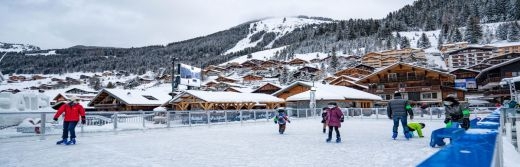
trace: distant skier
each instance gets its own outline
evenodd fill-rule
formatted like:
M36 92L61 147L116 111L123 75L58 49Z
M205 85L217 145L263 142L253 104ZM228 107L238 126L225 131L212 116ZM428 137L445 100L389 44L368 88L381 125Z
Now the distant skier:
M322 119L321 123L323 124L323 133L326 133L327 123L326 124L327 116L327 112L329 108L328 107L324 107L322 110L322 115L321 113Z
M281 109L278 109L278 116L277 114L274 118L274 123L279 125L279 133L282 134L284 133L286 126L287 121L289 124L290 122L290 120L289 120L287 115L285 114L285 110Z
M454 97L450 96L446 97L443 101L445 108L445 113L446 119L445 117L444 123L446 124L446 128L458 128L459 126L465 129L466 131L469 127L470 120L469 122L470 113L469 109L462 107L462 106Z
M337 103L333 102L327 104L329 109L327 110L326 121L325 121L329 128L328 139L327 137L326 142L330 142L332 137L332 131L335 130L336 132L336 142L341 142L341 139L339 129L341 126L341 124L344 120L344 116L342 111L337 107Z
M423 123L412 122L407 124L409 131L411 137L415 136L413 134L414 131L417 131L418 136L421 138L423 138L424 137L422 133L422 129L426 128L425 127L425 124Z
M409 113L411 121L413 118L413 113L412 108L407 100L403 99L400 93L398 92L394 94L394 99L388 102L387 111L389 119L393 119L393 133L392 138L395 140L398 134L399 121L401 121L401 123L403 127L403 131L406 139L410 138L409 130L407 124L407 116Z
M71 98L70 102L61 106L57 111L53 119L56 122L63 112L65 114L63 124L63 129L62 140L59 141L55 144L64 144L68 145L72 144L76 144L76 141L75 128L81 116L81 123L85 125L85 111L83 107L79 104L79 99L75 97ZM69 132L70 132L70 139L68 142L67 140Z

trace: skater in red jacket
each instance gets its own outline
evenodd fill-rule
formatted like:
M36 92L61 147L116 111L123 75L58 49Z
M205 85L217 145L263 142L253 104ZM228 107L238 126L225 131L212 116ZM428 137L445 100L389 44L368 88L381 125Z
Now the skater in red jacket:
M57 110L57 112L54 117L54 120L57 121L60 116L64 113L63 129L62 140L59 141L55 144L63 144L61 143L68 145L72 144L76 144L76 141L75 128L81 117L81 123L85 125L85 111L83 107L79 104L79 99L78 99L74 97L70 99L70 103L64 104ZM69 132L70 132L70 139L68 142L67 140Z
M339 129L341 127L341 123L342 123L344 119L344 115L342 111L337 107L337 103L333 102L332 102L328 104L328 109L326 118L326 122L329 127L328 137L326 140L326 142L330 142L332 137L332 131L335 130L336 132L336 142L341 142L340 134Z

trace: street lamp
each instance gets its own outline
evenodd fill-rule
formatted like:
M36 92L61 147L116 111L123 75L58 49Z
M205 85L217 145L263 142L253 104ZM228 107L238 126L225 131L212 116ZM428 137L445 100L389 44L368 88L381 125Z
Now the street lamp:
M310 92L310 101L309 106L312 112L313 117L314 116L316 112L315 109L316 111L316 99L315 95L316 89L313 85L313 87L311 87Z

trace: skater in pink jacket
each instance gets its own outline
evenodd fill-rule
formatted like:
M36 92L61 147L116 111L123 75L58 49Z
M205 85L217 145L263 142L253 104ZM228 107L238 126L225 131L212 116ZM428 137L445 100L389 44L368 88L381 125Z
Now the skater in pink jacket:
M341 126L342 121L343 123L344 117L344 116L341 110L337 107L337 103L333 102L332 102L328 104L329 109L328 109L326 122L329 127L329 130L328 137L326 140L326 142L330 142L332 137L332 131L335 130L336 132L336 142L341 142L340 134L339 129Z

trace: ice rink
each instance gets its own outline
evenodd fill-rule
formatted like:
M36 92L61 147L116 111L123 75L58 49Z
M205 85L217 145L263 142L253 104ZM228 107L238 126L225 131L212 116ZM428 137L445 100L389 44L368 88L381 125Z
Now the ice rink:
M326 135L322 133L322 126L319 119L301 119L292 121L287 127L286 134L282 135L278 134L276 125L271 122L262 122L242 124L218 125L137 131L110 132L79 134L77 140L79 144L68 146L54 144L61 137L57 135L48 136L46 140L40 140L36 137L0 140L0 166L171 166L401 166L414 166L436 152L440 148L432 148L428 145L431 131L444 126L442 121L421 121L427 123L424 132L425 138L414 138L409 141L405 140L400 126L398 140L391 140L392 121L387 119L372 120L366 119L347 119L340 129L343 143L325 143Z

